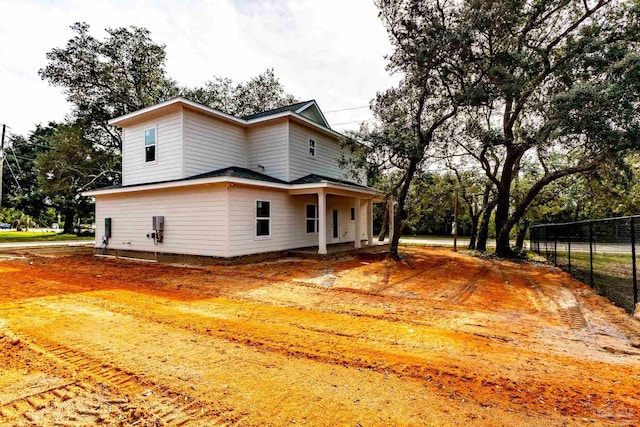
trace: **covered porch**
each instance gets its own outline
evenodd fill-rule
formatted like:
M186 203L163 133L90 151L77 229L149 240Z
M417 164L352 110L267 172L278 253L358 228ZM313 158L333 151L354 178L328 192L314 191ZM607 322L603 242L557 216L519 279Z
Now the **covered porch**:
M331 258L346 255L350 255L355 254L359 256L382 254L388 250L389 246L389 240L387 239L381 242L375 237L373 245L370 246L365 243L361 248L356 249L352 242L343 243L327 244L326 254L319 254L318 246L295 249L288 252L292 256L319 258Z
M321 256L357 250L364 248L373 248L381 245L373 232L373 203L383 203L385 199L381 193L374 189L362 186L339 184L331 182L307 184L288 191L291 196L306 195L315 195L317 203L314 207L307 205L307 232L310 228L317 232L318 238L318 243L317 247L306 248L296 251L302 253L313 252ZM388 198L389 208L389 217L390 230L393 230L393 200Z

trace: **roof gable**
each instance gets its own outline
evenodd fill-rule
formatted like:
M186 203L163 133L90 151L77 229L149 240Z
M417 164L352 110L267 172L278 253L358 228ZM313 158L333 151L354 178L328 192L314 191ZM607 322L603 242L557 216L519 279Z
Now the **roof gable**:
M250 120L259 118L263 118L281 113L288 112L298 114L328 129L331 129L326 119L317 104L315 100L309 100L261 112L241 117L246 120Z
M325 127L331 129L325 117L315 101L316 100L312 100L307 103L295 111L294 112L303 116Z

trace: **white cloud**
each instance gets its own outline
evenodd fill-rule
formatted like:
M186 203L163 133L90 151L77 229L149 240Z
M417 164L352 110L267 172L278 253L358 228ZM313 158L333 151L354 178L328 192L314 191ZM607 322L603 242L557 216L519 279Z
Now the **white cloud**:
M60 88L53 88L39 78L37 71L46 64L45 54L55 47L62 47L72 35L69 26L78 20L90 23L94 36L104 37L103 28L135 25L151 29L153 41L166 44L168 74L182 85L195 86L216 75L242 81L273 67L287 90L302 99L315 98L325 111L366 105L377 91L384 90L396 81L385 70L384 56L391 50L386 34L371 0L220 0L177 2L166 0L151 1L101 0L88 2L81 0L52 1L0 0L3 22L0 32L0 123L7 123L14 133L28 133L37 123L63 119L70 109ZM371 116L366 109L327 114L329 122L336 123L367 119ZM358 123L336 126L340 130L357 127Z

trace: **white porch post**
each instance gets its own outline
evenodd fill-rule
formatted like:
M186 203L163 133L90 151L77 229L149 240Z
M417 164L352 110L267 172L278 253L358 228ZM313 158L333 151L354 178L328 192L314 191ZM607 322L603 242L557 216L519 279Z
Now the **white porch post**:
M319 219L318 242L318 253L322 255L327 254L327 250L326 231L327 227L326 212L326 195L324 189L318 190L318 213Z
M361 248L361 199L357 196L354 200L354 218L355 222L354 226L355 230L354 248L358 249Z
M374 245L373 228L373 200L371 199L367 199L367 235L368 243L367 241L368 246L372 246Z
M391 242L393 238L395 229L394 222L395 218L393 197L391 195L388 200L388 213L389 217L388 221L389 227L389 242Z

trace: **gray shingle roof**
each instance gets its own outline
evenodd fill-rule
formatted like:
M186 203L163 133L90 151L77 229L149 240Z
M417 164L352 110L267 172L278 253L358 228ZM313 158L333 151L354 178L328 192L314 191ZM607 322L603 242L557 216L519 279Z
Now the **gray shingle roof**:
M285 183L287 182L261 173L259 173L245 168L232 166L226 168L189 177L184 180L189 180L224 176L242 178L268 182L281 183Z
M305 101L269 110L260 112L253 114L241 117L246 120L249 120L262 117L289 111L294 112L306 104L314 100L308 100L310 101Z
M287 184L287 182L267 175L249 170L244 168L233 166L184 178L174 179L127 185L116 185L95 189L98 190L103 190L125 188L136 187L159 184L174 182L184 181L225 176L249 179L266 182L281 183Z
M185 181L226 176L266 182L285 184L311 184L325 182L329 182L363 188L368 188L368 187L349 181L313 174L307 175L293 181L289 182L272 177L264 174L240 167L233 166L209 172L196 175L186 178L158 181L140 184L120 185L116 185L107 187L103 187L95 190L103 190L124 188L137 187L174 182Z
M349 181L313 174L308 175L290 182L290 184L307 184L320 183L325 181L340 184L360 187L363 188L368 188L368 187Z

